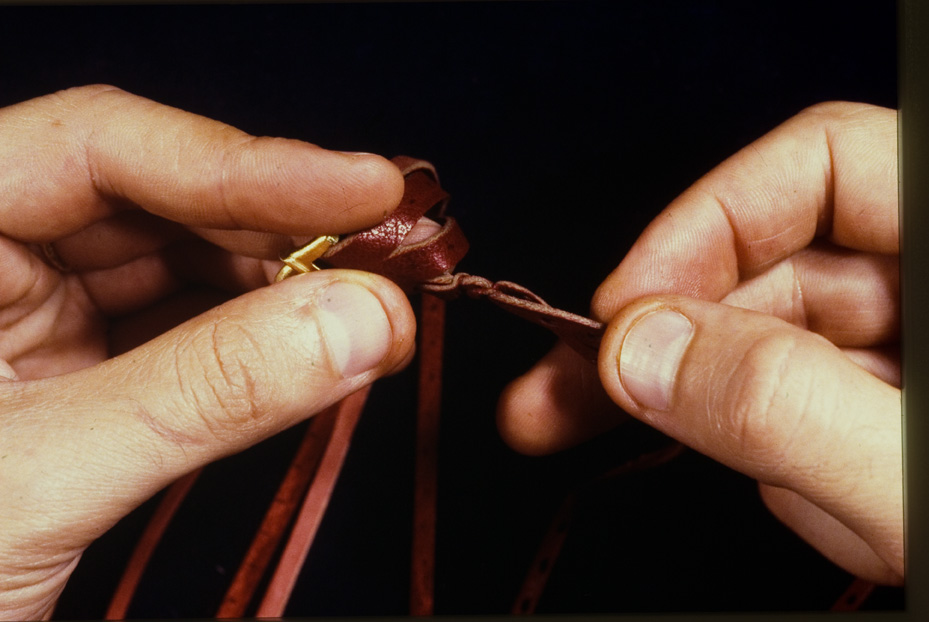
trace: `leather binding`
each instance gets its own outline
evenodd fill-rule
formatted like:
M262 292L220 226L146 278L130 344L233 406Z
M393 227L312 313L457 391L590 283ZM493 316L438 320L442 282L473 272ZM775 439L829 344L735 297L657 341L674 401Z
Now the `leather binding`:
M430 163L401 155L392 160L405 176L405 192L398 207L380 224L370 229L344 237L323 255L322 260L332 267L357 269L377 273L391 279L407 292L412 293L420 283L450 272L468 251L469 245L457 222L444 214L449 195L439 186L437 172ZM427 214L442 227L430 237L415 244L403 245L403 241L420 219Z

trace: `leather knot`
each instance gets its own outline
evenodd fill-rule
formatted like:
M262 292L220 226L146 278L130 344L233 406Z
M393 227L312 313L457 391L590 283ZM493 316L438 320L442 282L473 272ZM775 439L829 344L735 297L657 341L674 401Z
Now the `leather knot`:
M444 214L449 195L439 185L437 172L430 163L405 156L398 156L392 160L405 176L405 190L399 206L380 224L370 229L347 236L328 250L321 258L334 267L358 269L380 274L394 281L405 291L412 292L418 284L438 276L452 272L457 264L467 252L469 245L456 221ZM427 238L413 244L403 245L404 240L414 227L428 212L429 217L440 225L440 229Z
M420 291L445 299L453 299L463 294L472 298L485 298L512 313L552 331L586 359L595 362L605 326L600 322L553 307L528 289L516 283L505 281L493 282L483 277L452 271L470 247L455 219L444 215L449 196L440 186L435 168L428 162L400 155L392 160L405 176L406 187L400 205L380 224L370 229L349 235L330 248L321 258L332 266L370 271L388 277L407 292ZM440 225L440 229L425 239L412 244L402 244L418 221L426 215Z
M444 299L452 299L463 293L472 298L485 298L515 315L544 327L553 332L587 360L596 362L599 346L604 330L604 325L594 320L553 307L533 292L521 285L508 281L491 282L488 278L463 273L443 275L421 284L419 290Z

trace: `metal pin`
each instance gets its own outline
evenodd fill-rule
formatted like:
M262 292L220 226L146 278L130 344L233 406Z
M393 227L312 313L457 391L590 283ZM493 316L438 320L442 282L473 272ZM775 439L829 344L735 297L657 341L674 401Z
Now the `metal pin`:
M299 274L315 271L321 269L312 262L322 257L330 247L338 242L338 236L327 235L318 237L293 251L282 259L284 265L275 277L275 282Z

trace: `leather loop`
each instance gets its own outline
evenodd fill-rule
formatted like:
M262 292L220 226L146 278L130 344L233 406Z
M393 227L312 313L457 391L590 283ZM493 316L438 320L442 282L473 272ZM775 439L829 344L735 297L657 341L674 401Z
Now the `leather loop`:
M349 235L328 250L322 259L333 267L358 269L378 273L394 281L407 292L412 292L417 284L453 270L455 266L467 253L468 243L456 221L443 214L450 195L439 186L437 173L430 163L405 156L400 156L392 160L405 176L405 190L399 206L380 224L370 229ZM428 238L414 244L402 244L417 222L428 213L430 218L440 224L440 229Z

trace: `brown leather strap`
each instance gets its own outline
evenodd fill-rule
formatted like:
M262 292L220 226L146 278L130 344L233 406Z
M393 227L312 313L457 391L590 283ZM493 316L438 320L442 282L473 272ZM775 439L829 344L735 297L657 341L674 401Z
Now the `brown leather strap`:
M377 273L391 279L408 292L412 292L418 284L451 271L467 252L468 242L454 219L445 216L444 211L449 195L440 187L434 167L427 162L403 156L392 159L405 175L405 191L399 206L380 224L370 229L344 237L324 254L323 261L334 267L357 269ZM404 240L419 220L428 213L432 220L440 224L441 228L430 237L415 244L403 245Z
M515 615L524 615L533 614L564 543L578 502L595 490L597 485L607 480L654 468L673 460L685 451L685 446L677 442L673 442L664 447L635 457L611 469L582 485L567 495L552 521L538 549L534 560L528 571L511 611Z
M201 468L184 476L169 486L148 523L133 552L121 577L105 615L105 620L126 620L128 610L142 576L158 544L176 512L201 473Z
M434 613L434 591L437 485L437 471L442 385L442 362L444 339L445 301L426 294L422 298L419 344L419 378L416 433L416 449L414 479L414 503L411 565L410 614L414 616L428 616Z
M524 580L511 611L512 615L529 615L534 613L547 583L552 569L560 553L574 515L577 498L577 493L570 493L564 500L552 520Z
M293 459L231 584L217 613L216 618L240 618L244 616L257 588L265 573L316 471L331 437L339 410L338 406L333 406L312 418Z
M863 579L855 578L846 590L836 601L832 606L830 611L857 611L869 597L875 588L875 584Z
M362 412L370 389L369 385L349 396L333 407L338 410L334 429L312 484L307 493L288 541L256 614L260 618L283 617L285 608L324 515L348 451L353 434Z

